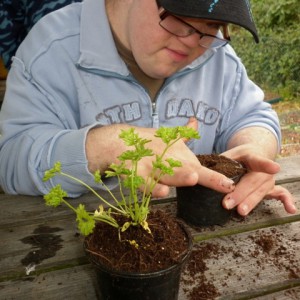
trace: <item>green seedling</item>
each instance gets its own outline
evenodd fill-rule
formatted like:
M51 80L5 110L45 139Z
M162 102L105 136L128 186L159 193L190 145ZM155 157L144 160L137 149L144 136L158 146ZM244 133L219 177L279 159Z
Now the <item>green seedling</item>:
M119 136L129 148L119 156L120 164L111 164L109 168L105 173L106 178L113 177L117 177L119 183L120 191L117 198L113 193L105 184L99 171L95 172L94 177L96 182L100 184L108 191L112 201L105 199L94 189L81 180L63 172L60 162L56 162L53 168L45 172L43 180L46 181L57 175L65 176L83 185L97 197L98 197L101 203L95 212L88 212L85 208L84 204L80 204L77 208L73 207L69 201L65 199L68 195L59 184L52 188L48 194L44 195L46 205L56 207L59 205L64 204L74 211L80 232L85 236L91 234L95 226L96 222L105 222L119 230L119 234L124 231L130 226L142 226L147 232L152 233L146 220L149 213L149 206L153 190L164 175L174 175L174 169L182 165L180 161L169 158L165 158L167 152L173 145L181 139L191 139L200 138L198 132L191 128L178 126L172 128L162 127L157 130L155 136L159 138L164 142L165 146L160 154L154 153L147 145L151 140L145 139L139 136L133 128L126 130L122 130ZM139 163L142 158L154 156L152 164L152 170L146 179L138 175L138 171ZM118 224L116 217L118 215L123 215L127 221L123 224ZM146 186L142 193L139 192ZM124 193L127 189L128 194Z

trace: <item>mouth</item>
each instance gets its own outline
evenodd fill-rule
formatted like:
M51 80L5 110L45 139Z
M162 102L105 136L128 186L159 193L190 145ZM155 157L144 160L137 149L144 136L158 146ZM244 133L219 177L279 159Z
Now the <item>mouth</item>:
M169 49L171 48L166 48L167 52L168 50L168 55L176 62L182 62L186 60L188 56L185 52L177 50Z

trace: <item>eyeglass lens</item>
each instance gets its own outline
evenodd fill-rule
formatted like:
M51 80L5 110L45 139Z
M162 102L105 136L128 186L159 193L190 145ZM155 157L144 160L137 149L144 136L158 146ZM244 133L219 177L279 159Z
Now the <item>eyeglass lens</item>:
M167 14L163 14L161 17L160 25L166 30L171 33L179 37L186 37L195 33L200 34L199 45L206 48L218 48L226 45L229 41L225 39L220 38L212 34L208 33L208 31L215 33L220 29L216 27L213 30L207 26L207 29L203 33L176 17L172 15Z

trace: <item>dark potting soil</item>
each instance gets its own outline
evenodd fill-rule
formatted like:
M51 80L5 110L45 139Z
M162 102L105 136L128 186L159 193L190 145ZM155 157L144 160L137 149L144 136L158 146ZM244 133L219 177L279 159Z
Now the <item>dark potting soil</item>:
M224 156L216 154L209 154L205 155L197 155L197 157L201 164L202 165L214 171L216 171L230 178L233 178L237 176L241 176L245 174L246 170L243 165L239 162L230 159Z
M121 241L120 243L118 230L111 226L102 222L97 223L93 234L86 238L88 251L93 254L100 253L95 255L99 261L115 270L130 272L144 272L146 273L160 270L178 263L181 259L188 252L189 246L188 236L184 231L178 220L162 211L158 210L149 213L147 221L151 230L151 235L139 226L131 226L125 231L120 233ZM139 247L129 244L133 239ZM124 224L125 220L118 219L119 224Z

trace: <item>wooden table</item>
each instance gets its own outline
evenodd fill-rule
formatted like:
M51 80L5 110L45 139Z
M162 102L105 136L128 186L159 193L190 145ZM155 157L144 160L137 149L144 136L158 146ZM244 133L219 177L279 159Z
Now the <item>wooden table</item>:
M263 202L246 218L236 217L223 227L217 226L204 229L191 228L195 241L192 256L182 277L179 300L203 299L300 299L300 156L279 159L282 169L276 181L288 188L296 198L298 210L297 215L288 215L278 201L273 200ZM0 299L97 299L97 290L93 271L84 254L82 246L82 238L77 232L74 216L64 207L54 209L46 207L41 197L13 196L0 194L0 234L1 238L0 257ZM164 209L175 211L176 199L174 196L160 204ZM87 195L88 208L93 209L94 199ZM78 202L83 199L77 199L73 202Z

